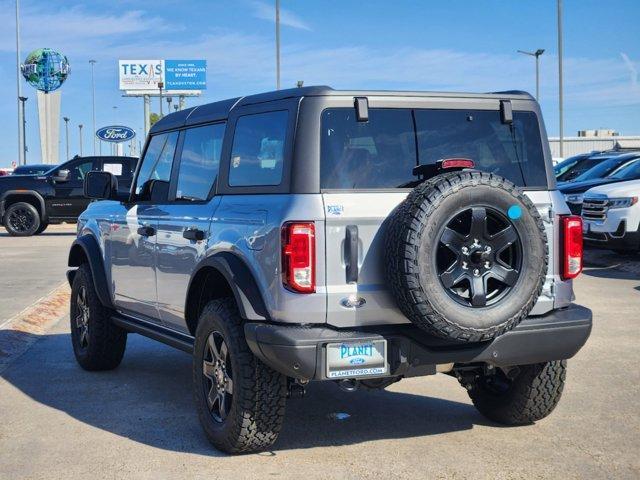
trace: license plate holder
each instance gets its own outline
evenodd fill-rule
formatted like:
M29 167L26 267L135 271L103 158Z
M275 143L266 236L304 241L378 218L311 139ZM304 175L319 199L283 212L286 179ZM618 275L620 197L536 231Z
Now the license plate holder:
M387 359L387 341L384 339L377 339L368 341L353 341L327 344L325 348L326 358L326 376L331 379L352 378L378 376L382 376L387 375L389 370Z

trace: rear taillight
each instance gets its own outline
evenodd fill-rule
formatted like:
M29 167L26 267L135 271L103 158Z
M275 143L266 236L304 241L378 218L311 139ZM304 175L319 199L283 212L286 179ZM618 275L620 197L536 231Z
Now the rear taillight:
M575 278L579 275L582 270L583 264L583 229L582 218L578 216L561 216L562 234L562 271L561 275L564 280Z
M282 252L283 282L286 287L296 292L309 293L315 292L315 228L314 223L308 222L293 222L284 224L282 228Z

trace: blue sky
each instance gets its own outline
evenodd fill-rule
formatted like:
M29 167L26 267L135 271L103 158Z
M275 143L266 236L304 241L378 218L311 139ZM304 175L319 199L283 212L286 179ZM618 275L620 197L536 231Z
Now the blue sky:
M556 0L350 1L282 0L282 86L294 86L297 79L309 84L326 84L338 88L361 88L476 91L511 89L535 90L534 59L515 53L519 50L547 49L541 60L541 103L549 135L558 134ZM275 88L273 0L216 1L212 0L117 0L103 1L21 0L22 58L34 48L51 47L69 56L72 72L62 91L62 115L71 118L71 154L78 152L78 123L85 124L85 153L91 141L90 57L96 59L97 127L112 123L126 124L139 131L143 127L142 100L121 97L117 82L117 59L204 58L208 64L208 88L201 98L188 101L188 106ZM640 135L640 1L634 0L565 0L565 135L574 135L578 129L611 128L626 134ZM8 165L17 155L14 1L0 1L0 79L5 87L0 92L4 113L0 135L0 166ZM40 159L34 89L26 85L29 162L34 163ZM60 141L62 159L64 136Z

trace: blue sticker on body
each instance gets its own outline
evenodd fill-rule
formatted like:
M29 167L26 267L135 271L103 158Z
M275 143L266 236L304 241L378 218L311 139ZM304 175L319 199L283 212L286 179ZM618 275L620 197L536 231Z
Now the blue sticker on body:
M507 212L510 219L515 220L519 219L521 217L522 213L521 207L517 205L511 205L513 206L509 207L508 212Z

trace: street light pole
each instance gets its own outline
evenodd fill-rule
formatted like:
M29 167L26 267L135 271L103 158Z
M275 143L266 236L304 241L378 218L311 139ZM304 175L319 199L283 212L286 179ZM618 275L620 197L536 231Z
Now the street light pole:
M523 54L535 57L536 67L536 99L538 102L540 97L539 92L539 57L546 51L543 49L539 49L534 52L531 52L519 50L516 52Z
M276 0L275 8L276 8L275 28L276 46L276 89L279 90L281 86L280 75L280 0Z
M163 116L163 109L162 96L163 96L162 92L164 85L165 84L161 81L157 84L159 91L159 102L160 110L159 115L161 119Z
M97 143L97 138L95 137L96 127L96 118L95 95L95 85L94 68L96 61L92 59L88 61L91 65L91 74L92 96L92 122L94 142L93 154L96 155Z
M25 145L25 135L24 130L25 126L24 111L21 107L22 90L21 78L20 41L19 7L19 0L16 0L15 6L16 26L16 64L18 108L18 143L19 147L18 156L19 164L22 165L26 164Z
M66 160L70 160L69 151L69 134L68 123L70 119L70 118L65 116L63 119L65 123L66 146Z
M564 131L563 124L563 45L562 22L562 0L557 0L557 18L558 52L558 64L559 86L559 156L563 158L563 135Z
M26 126L25 105L28 98L29 97L19 96L20 106L20 114L22 118L22 147L24 164L26 164L26 156L28 149L26 143Z
M81 158L83 155L83 144L82 131L83 125L81 124L78 125L79 131L79 154Z

